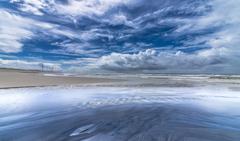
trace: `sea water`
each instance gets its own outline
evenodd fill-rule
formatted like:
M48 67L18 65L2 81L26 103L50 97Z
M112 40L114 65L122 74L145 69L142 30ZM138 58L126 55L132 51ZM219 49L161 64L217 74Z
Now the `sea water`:
M184 75L142 74L97 74L93 75L85 74L60 74L67 76L71 75L85 77L93 76L94 77L114 78L125 79L126 81L102 84L69 85L61 86L11 89L0 89L0 141L21 140L25 141L40 140L94 140L104 140L102 141L111 140L117 141L128 140L137 140L196 141L207 141L211 140L216 141L235 141L240 140L240 88L238 75Z

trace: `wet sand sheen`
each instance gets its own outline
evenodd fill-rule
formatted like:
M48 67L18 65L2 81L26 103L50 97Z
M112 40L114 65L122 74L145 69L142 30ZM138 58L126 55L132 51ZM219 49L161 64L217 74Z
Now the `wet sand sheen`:
M0 89L0 140L6 141L19 140L44 140L48 141L57 140L70 140L68 141L82 140L93 141L98 140L111 141L134 140L185 141L231 141L240 140L240 114L239 110L240 100L238 85L232 85L227 86L213 83L213 85L197 82L199 83L175 80L143 79L126 79L129 81L122 81L115 79L76 77L42 76L34 74L42 74L42 72L19 71L7 72L1 71L0 76L1 80L5 79L7 82L0 82L1 86L6 85L12 86L15 84L20 87L25 86L38 86L70 84L83 84L78 86L72 85L49 87L20 88L10 89ZM104 84L85 84L88 83L102 83L109 82Z
M167 104L157 105L159 104L149 105L134 105L128 104L126 105L122 105L111 107L107 106L107 107L73 110L45 112L47 113L33 113L17 120L9 121L1 124L2 130L0 129L1 140L39 140L37 139L46 140L67 140L71 141L78 140L83 140L85 139L94 141L97 140L112 140L116 141L129 140L157 140L162 141L175 140L179 141L184 140L195 141L205 141L214 140L223 141L240 139L240 130L233 126L226 123L231 122L237 122L227 117L223 117L185 107L173 106ZM218 118L222 120L216 121L215 118Z
M44 140L48 141L57 140L67 140L71 141L78 140L88 140L92 141L99 140L109 141L136 140L149 140L170 141L174 140L195 141L234 141L240 139L240 122L239 111L231 111L237 109L240 101L237 92L231 91L227 88L218 88L222 91L207 92L207 88L157 88L118 88L104 87L100 88L94 87L85 88L81 87L77 88L53 88L45 87L43 88L1 89L0 96L4 99L0 99L0 140L4 140L8 141L15 140ZM221 111L221 105L227 110ZM232 105L233 107L229 105L235 101ZM209 89L211 90L217 87Z

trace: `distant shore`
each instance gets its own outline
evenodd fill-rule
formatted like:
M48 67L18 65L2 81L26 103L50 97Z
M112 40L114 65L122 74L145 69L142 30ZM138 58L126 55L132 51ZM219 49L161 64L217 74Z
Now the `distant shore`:
M45 76L40 74L57 74L58 72L43 71L33 70L26 70L14 69L10 69L0 68L0 87L1 89L6 88L11 88L26 87L30 87L49 86L64 85L83 84L103 83L114 82L118 81L122 81L123 80L114 79L96 78L78 77L74 77L54 76Z

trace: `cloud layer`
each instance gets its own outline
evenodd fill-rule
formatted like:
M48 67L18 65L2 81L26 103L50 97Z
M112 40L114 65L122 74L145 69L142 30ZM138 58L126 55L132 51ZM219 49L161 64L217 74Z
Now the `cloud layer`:
M52 70L56 71L60 71L62 70L61 65L61 64L46 63L38 62L32 62L17 60L4 60L0 58L0 67L5 68L23 69L30 70L42 70L42 64L43 66L44 71L52 71Z
M207 66L212 65L216 65L226 63L228 58L227 54L225 54L226 50L226 48L222 48L218 49L214 49L201 52L200 52L196 54L186 54L182 52L179 51L175 54L168 53L164 52L160 52L158 55L155 50L148 49L146 52L140 52L137 54L129 55L131 54L122 54L114 53L108 56L106 56L102 57L98 64L100 68L113 71L132 71L153 70L173 70L194 69L200 69Z
M239 62L240 44L240 18L239 14L240 8L240 3L236 0L149 0L80 0L11 0L7 1L0 1L0 56L2 56L2 60L8 60L7 56L12 56L16 57L20 60L24 60L28 62L39 62L35 60L26 59L30 57L36 58L40 56L45 60L54 61L70 70L83 70L78 68L83 68L89 71L92 69L110 71L156 71L171 70L176 71L188 69L192 70L210 68L214 69L218 66L222 66L224 71L230 67L239 68L234 62Z

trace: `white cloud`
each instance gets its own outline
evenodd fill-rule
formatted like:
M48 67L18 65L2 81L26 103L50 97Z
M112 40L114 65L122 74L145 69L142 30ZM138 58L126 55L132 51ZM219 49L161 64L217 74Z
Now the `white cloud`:
M46 23L23 17L19 15L13 14L9 12L2 9L0 9L0 40L0 51L2 51L8 53L17 52L21 52L22 50L23 44L24 46L23 41L29 40L33 38L44 39L48 39L49 37L55 39L61 39L63 35L72 39L77 38L84 40L94 39L95 38L99 36L105 36L109 38L113 38L111 36L102 34L96 34L96 33L92 31L88 32L76 33L70 30L65 28L65 29L62 28L57 25ZM38 32L38 34L35 33Z
M58 26L52 24L36 21L32 19L26 18L19 15L13 14L9 12L2 9L0 9L0 38L0 51L2 51L8 53L16 52L20 52L22 51L23 41L29 40L36 37L36 38L40 39L45 37L48 36L52 37L59 38L59 35L64 36L68 36L73 38L75 35L68 32L64 30L58 30ZM44 34L36 34L36 32L41 32Z
M18 57L10 55L6 55L0 54L0 57L9 58L18 58Z
M232 51L225 48L213 48L211 49L197 52L196 54L187 54L179 51L175 53L171 53L163 52L158 53L154 50L149 49L144 52L140 52L137 54L127 54L113 53L109 55L98 58L78 58L74 60L62 60L61 63L63 65L72 65L64 69L64 71L89 73L92 72L107 72L111 71L116 72L123 72L121 71L132 72L150 72L154 71L159 72L194 72L192 71L199 72L205 71L209 68L214 74L214 68L221 68L225 71L226 70L230 71L233 70L235 71L240 69L238 66L240 65L240 58L237 53L233 54ZM33 63L15 60L16 61L3 60L2 63L0 59L0 66L16 66L16 62L22 63L25 68L23 69L41 69L41 62L33 62ZM50 69L53 64L50 64L48 68ZM54 64L57 66L62 66L59 64Z
M119 40L125 40L133 36L134 35L128 34L126 35L118 35L120 36L116 38Z
M240 3L235 0L227 0L229 1L221 0L216 0L212 1L208 2L210 3L208 4L212 6L212 11L207 14L203 16L189 19L182 19L177 23L181 23L179 27L172 35L175 36L180 36L186 34L198 33L202 33L213 30L213 33L209 34L205 34L198 36L192 38L185 42L184 41L185 45L197 45L197 44L205 42L207 46L214 47L222 47L234 49L240 48L240 42L239 38L240 32L240 18L239 14L240 8Z
M137 45L141 47L148 47L153 45L151 44L144 43L142 42L138 42Z
M97 58L77 58L76 60L64 61L63 60L63 64L75 64L73 65L85 64L85 65L89 63L93 63L97 61L99 59Z
M30 62L19 60L4 60L0 58L0 67L3 68L14 68L18 69L35 70L42 70L42 66L42 62ZM53 67L55 71L59 71L62 70L61 65L62 64L47 63L43 63L44 64L44 68L45 72L47 69L48 71L52 70Z
M33 34L29 29L28 31L28 26L30 26L30 24L31 20L24 18L21 17L17 15L13 14L10 13L0 9L0 32L0 50L4 52L17 52L21 51L21 48L23 45L20 41L31 38L33 35Z
M100 59L95 65L100 67L102 69L114 71L138 71L149 70L147 71L154 70L173 70L196 69L201 69L207 66L218 65L225 64L230 62L228 57L228 50L225 48L221 48L217 49L213 49L199 52L200 53L194 54L188 54L178 51L177 53L173 54L172 53L160 52L159 54L154 50L149 49L144 52L140 52L137 54L125 54L113 53L110 55L101 57Z
M27 7L23 9L19 9L23 11L41 15L43 13L39 13L39 9L40 9L52 16L56 15L61 16L61 20L73 22L75 24L78 22L85 22L83 21L76 21L84 16L104 24L118 25L121 24L132 27L132 29L126 29L123 31L117 31L117 33L132 33L140 32L148 28L158 27L159 25L164 24L171 25L169 24L180 25L179 29L175 30L180 34L193 26L185 23L189 22L189 19L184 20L176 18L171 19L165 18L161 18L161 16L172 10L178 10L185 13L197 12L201 12L205 10L204 6L198 6L200 7L193 6L195 3L189 5L188 2L180 2L181 4L176 7L170 4L167 4L166 7L160 5L160 10L150 13L147 12L141 16L134 19L128 16L130 15L120 11L118 12L111 13L111 16L107 16L105 15L108 10L114 9L120 7L118 6L124 5L131 9L139 5L144 5L143 1L121 0L83 0L79 1L73 0L69 0L61 4L61 1L53 0L11 0L12 4L16 2L23 7ZM84 31L74 31L66 29L61 29L56 28L47 32L54 33L53 37L58 38L57 34L66 36L70 38L77 38L86 41L103 37L108 37L110 41L117 34L115 33L111 33L106 30L99 30L100 28L92 29L93 27L89 29ZM149 22L145 25L142 25L142 23L152 19L158 19L160 23L153 23ZM174 3L173 1L169 3ZM72 20L67 20L70 18ZM123 39L122 37L118 39ZM194 25L196 22L193 25L195 27Z
M70 15L74 17L76 16L83 15L87 15L92 16L93 14L96 15L101 15L103 14L112 7L120 5L120 4L133 3L131 0L83 0L79 1L73 0L69 0L65 3L62 3L61 5L61 1L53 0L12 0L9 2L14 3L18 2L22 2L25 4L19 4L22 5L31 5L38 9L41 9L45 11L46 12L50 13L54 12L63 15ZM34 11L27 11L30 12L34 13Z
M43 13L38 10L41 9L48 7L48 6L45 2L44 0L23 0L24 4L23 2L23 4L19 4L20 6L20 8L19 9L24 12L27 12L32 13L36 15L43 15ZM11 0L10 3L12 3L21 2L22 0Z
M184 45L174 49L192 48L209 47L213 49L197 51L193 54L189 54L181 52L173 53L169 51L157 53L153 50L149 50L132 55L127 53L137 52L141 49L154 47L154 45L142 42L136 43L130 43L131 39L121 46L114 44L112 45L122 51L122 54L113 53L113 54L99 58L96 63L92 62L88 62L91 67L95 66L103 69L116 71L121 70L139 70L164 69L168 70L179 69L197 69L218 64L233 65L233 61L239 61L237 54L240 54L240 18L239 14L240 8L240 3L236 0L190 1L181 1L176 5L168 4L163 6L159 5L159 10L150 12L143 12L138 16L132 16L130 11L137 7L136 3L140 3L143 1L121 0L69 0L65 3L55 0L11 0L12 3L19 3L21 11L41 16L45 13L48 13L48 16L53 16L57 20L65 22L73 22L76 27L76 31L66 26L43 23L21 17L2 10L0 22L0 50L6 52L20 52L23 45L23 40L34 38L34 32L39 30L41 38L48 37L55 39L60 39L64 36L74 40L75 38L79 39L84 43L79 44L70 42L54 43L51 45L57 45L63 48L60 50L55 50L55 53L67 52L90 55L96 52L103 52L106 50L90 49L95 47L88 40L99 39L106 36L110 41L115 38L120 41L126 40L137 35L143 35L144 31L148 29L166 27L176 27L176 29L166 33L159 31L159 37L164 33L169 39L169 40L188 35L189 38L182 41ZM114 32L108 29L108 25L127 25L126 29L121 29ZM121 5L125 5L129 11L120 11L116 12ZM111 8L116 11L106 16ZM85 23L82 17L91 19ZM87 60L76 60L73 64L79 62ZM92 21L98 24L89 25ZM170 46L165 50L173 50ZM191 16L186 16L188 14L194 14ZM83 23L82 27L77 25ZM177 16L183 14L184 16ZM171 3L172 1L165 3ZM76 68L74 65L72 68ZM84 30L81 29L83 26ZM61 19L56 18L61 17Z
M25 12L30 12L35 14L36 15L42 15L44 14L37 9L37 8L27 4L22 4L20 10L24 11Z
M142 72L154 72L152 71L159 72L198 72L209 71L213 73L215 72L215 68L219 69L220 67L225 73L226 69L228 71L235 70L235 71L240 69L238 66L240 63L235 62L240 62L240 58L237 53L233 55L231 51L225 48L213 48L213 49L201 51L195 54L187 54L179 51L175 53L171 53L163 52L158 53L154 50L149 49L144 52L140 52L137 54L129 54L113 53L109 55L98 58L78 58L75 60L64 61L61 63L71 65L71 67L67 68L66 71L77 72L83 72L87 73L92 72Z

